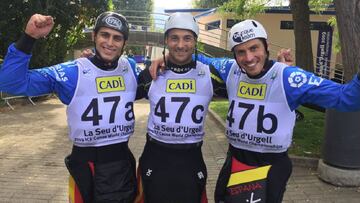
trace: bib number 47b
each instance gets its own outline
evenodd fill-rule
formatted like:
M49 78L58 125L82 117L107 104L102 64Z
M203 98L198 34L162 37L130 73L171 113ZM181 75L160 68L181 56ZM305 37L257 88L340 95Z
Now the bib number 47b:
M233 115L234 109L235 108L240 108L245 109L245 111L240 117L239 125L239 129L243 130L246 123L247 122L256 122L256 128L258 133L264 133L271 134L275 132L278 126L278 120L276 116L274 114L268 113L265 114L265 107L264 105L260 105L256 108L255 104L249 104L241 102L239 102L237 106L235 106L235 102L233 99L230 104L226 120L227 119L229 127L232 127L233 123L235 123L235 119ZM258 109L256 119L248 121L248 117L251 112L256 110L257 109ZM266 119L270 120L271 126L266 128L265 129L264 122Z

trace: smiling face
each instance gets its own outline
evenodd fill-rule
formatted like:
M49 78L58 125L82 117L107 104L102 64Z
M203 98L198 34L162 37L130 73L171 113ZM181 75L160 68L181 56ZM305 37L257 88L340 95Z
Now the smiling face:
M191 31L182 29L170 29L165 40L165 42L167 45L169 52L169 60L173 63L179 65L183 65L191 62L192 60L192 55L194 51L196 43L196 39L194 35Z
M125 40L123 34L113 29L105 27L101 27L96 34L94 32L93 35L93 39L95 43L96 49L98 53L105 62L112 62L122 55L122 50L125 44Z
M264 46L263 42L259 39L253 39L242 44L236 45L233 50L235 54L235 58L237 62L240 66L242 68L245 70L247 75L251 76L255 76L259 75L262 71L267 57L267 53Z

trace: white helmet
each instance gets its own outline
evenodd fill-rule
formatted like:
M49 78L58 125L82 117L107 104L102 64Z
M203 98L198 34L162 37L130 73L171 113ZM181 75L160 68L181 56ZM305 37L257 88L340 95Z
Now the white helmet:
M184 13L176 12L169 16L169 17L165 24L165 34L171 29L177 28L178 29L184 29L192 31L196 36L196 38L199 34L199 28L197 23L194 17L189 13Z
M240 22L236 24L230 29L228 39L228 50L232 50L236 45L244 43L248 41L256 38L260 38L267 39L267 34L263 26L257 21L250 19L249 20L245 20Z

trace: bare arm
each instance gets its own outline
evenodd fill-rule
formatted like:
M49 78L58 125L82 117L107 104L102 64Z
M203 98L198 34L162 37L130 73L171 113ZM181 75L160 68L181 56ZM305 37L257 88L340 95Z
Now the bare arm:
M164 70L165 69L165 65L163 57L159 57L161 58L156 59L151 62L151 65L149 69L150 73L151 76L153 80L156 80L157 76L157 74L160 70L160 72ZM166 55L165 57L167 57Z

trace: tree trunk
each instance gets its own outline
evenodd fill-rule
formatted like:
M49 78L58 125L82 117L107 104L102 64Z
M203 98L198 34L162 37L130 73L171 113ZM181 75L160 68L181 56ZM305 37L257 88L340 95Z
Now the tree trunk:
M344 186L360 186L360 167L359 148L358 144L360 141L360 123L358 118L360 117L360 111L354 112L340 112L333 110L327 110L326 116L325 139L323 149L324 164L319 165L318 169L320 178L335 185ZM360 43L360 22L359 18L360 12L360 0L335 0L335 7L339 33L341 46L341 50L345 74L345 80L348 81L357 73L360 63L360 57L359 53Z
M295 46L296 52L295 53L296 59L296 65L308 71L314 72L313 56L310 29L310 10L308 4L310 0L290 0L290 5L293 17L294 27L295 42Z
M340 39L342 59L344 70L345 81L349 81L357 72L359 68L360 62L360 53L359 55L360 47L360 0L334 0L335 4L336 16L338 24L339 35Z

